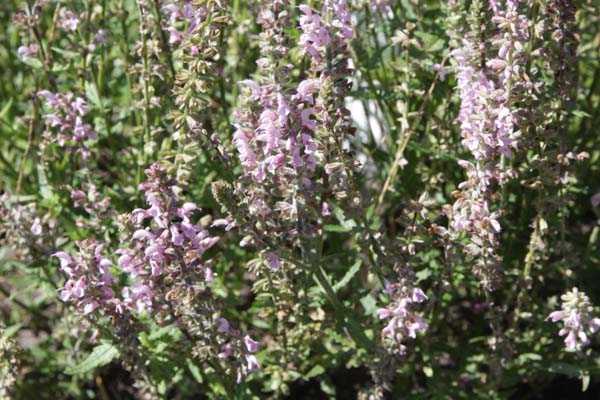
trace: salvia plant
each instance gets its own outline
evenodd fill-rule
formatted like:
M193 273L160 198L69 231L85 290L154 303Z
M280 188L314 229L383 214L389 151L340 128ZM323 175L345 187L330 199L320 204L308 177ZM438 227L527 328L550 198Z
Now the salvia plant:
M600 135L600 4L593 0L303 0L6 0L0 3L0 222L0 399L466 399L598 398L600 394L600 285Z

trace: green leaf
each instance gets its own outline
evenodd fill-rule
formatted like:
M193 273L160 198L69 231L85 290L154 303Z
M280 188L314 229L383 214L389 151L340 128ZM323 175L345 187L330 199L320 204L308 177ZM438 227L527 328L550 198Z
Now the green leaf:
M429 366L424 366L423 369L423 373L429 378L431 378L432 377L434 373L432 368Z
M79 375L87 373L96 369L97 368L108 364L119 355L118 349L114 345L106 343L108 344L102 344L95 347L90 355L78 365L66 369L65 373L69 375Z
M578 366L571 364L561 362L557 362L552 364L549 368L549 372L557 373L565 375L569 377L578 377L580 373L580 369Z
M43 65L43 63L39 60L36 58L30 58L26 60L23 60L24 63L31 67L35 69L42 69Z
M573 110L572 113L574 115L583 118L590 118L591 116L591 115L584 111L580 110Z
M188 368L188 369L194 378L198 383L203 383L203 378L199 367L196 365L194 363L190 358L187 358L186 361Z
M327 395L328 395L330 399L332 398L336 398L336 387L328 380L323 379L325 380L321 380L320 385L321 390Z
M432 275L432 271L429 269L423 269L425 270L418 271L415 275L417 279L417 283L419 283L427 279Z
M6 115L12 106L13 100L11 97L8 102L2 107L2 110L0 110L0 119L3 119Z
M353 229L351 228L350 228L338 225L324 225L323 227L324 231L329 232L349 232Z
M366 217L367 221L370 221L372 218L376 209L376 203L372 203L368 208L366 213Z
M521 364L526 365L533 361L540 361L542 360L542 356L538 354L532 353L524 353L519 356L518 359Z
M11 337L15 335L19 330L22 326L22 324L21 323L17 323L17 324L10 326L5 329L3 333L3 336L7 337Z
M360 299L360 302L364 309L365 309L365 313L369 315L374 313L377 307L377 304L375 299L369 294Z
M88 82L85 82L85 91L87 99L92 104L96 107L101 110L103 107L99 95L97 91L96 86Z
M66 57L67 58L76 58L80 57L80 53L72 51L61 49L56 47L52 47L51 50Z
M53 198L53 192L51 187L48 183L48 180L46 174L44 170L41 166L38 165L37 169L38 181L42 198L48 200Z
M166 327L162 327L155 330L149 335L149 339L153 341L162 339L168 336L172 336L176 335L176 328L175 328L171 326L164 326Z
M324 367L320 365L316 365L307 373L305 377L306 379L310 379L317 376L322 374L325 372L325 368Z
M362 264L362 260L358 259L354 264L346 273L342 279L336 284L333 287L334 292L337 292L348 284L360 269L360 268Z
M588 371L584 371L582 370L580 374L580 377L582 381L582 392L586 392L589 386L590 382L590 375Z

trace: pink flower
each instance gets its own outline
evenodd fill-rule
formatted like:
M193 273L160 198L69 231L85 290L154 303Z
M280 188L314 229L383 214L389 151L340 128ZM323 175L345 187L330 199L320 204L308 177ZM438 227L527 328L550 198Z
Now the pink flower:
M110 273L109 268L112 264L110 260L104 257L102 253L105 246L94 241L88 239L77 242L78 251L74 257L64 252L58 252L53 255L61 260L61 269L66 273L68 278L61 290L61 299L66 302L73 302L84 316L102 308L106 313L117 312L116 307L120 305L120 301L116 298L112 287L117 279Z
M308 79L301 82L298 87L297 92L298 96L300 97L300 101L304 102L308 102L310 105L314 104L314 99L313 95L318 92L320 86L320 82L315 79Z
M592 335L596 333L600 327L600 319L592 317L593 308L584 292L580 292L576 287L561 296L562 304L561 310L552 312L545 321L558 322L562 321L563 327L559 332L559 336L566 336L564 343L565 343L567 350L572 351L579 350L588 345L590 341L588 334Z
M109 34L108 31L107 31L103 29L99 29L94 36L93 41L96 45L100 45L107 44L107 38Z
M260 348L260 344L249 336L245 336L244 338L244 342L249 353L255 353Z
M333 214L333 210L331 206L325 201L322 203L321 212L322 216L324 217L328 217L332 215Z
M63 10L62 14L58 22L58 26L71 31L76 31L78 27L79 23L79 18L72 12L68 10L63 9Z
M258 361L254 355L248 355L244 356L246 357L248 371L256 371L260 370L260 365Z
M234 353L230 344L225 344L222 348L220 353L218 355L219 358L224 359L231 356Z
M63 270L75 262L73 260L69 255L69 254L63 251L59 251L59 252L53 254L53 256L59 258L61 265L61 269L63 269Z
M222 333L228 333L230 329L230 326L228 321L224 318L218 318L217 320L219 323L219 325L217 329L217 332Z
M169 27L165 30L170 34L169 39L169 44L174 44L183 40L183 35L174 27Z
M273 252L271 252L267 254L267 260L269 263L270 267L272 271L277 271L281 269L281 263L279 258L277 254Z
M250 88L251 92L250 100L255 100L253 101L259 100L261 96L262 90L258 84L253 81L249 79L247 79L240 82L241 83L245 85L249 88Z
M18 57L22 59L24 61L26 61L36 56L38 52L38 46L35 44L31 44L28 46L20 46L17 50Z
M416 314L413 308L413 303L421 303L428 299L424 293L420 288L407 286L403 284L392 284L388 281L386 281L385 293L391 296L392 300L388 307L377 309L376 314L382 320L389 320L386 326L381 332L383 337L391 339L390 344L399 348L400 352L404 352L407 349L403 343L406 338L416 338L417 334L424 331L428 328L427 324Z

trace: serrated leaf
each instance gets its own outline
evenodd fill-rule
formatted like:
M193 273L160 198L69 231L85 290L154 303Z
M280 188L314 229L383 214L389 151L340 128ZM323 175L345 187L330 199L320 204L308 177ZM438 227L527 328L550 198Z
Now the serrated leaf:
M118 350L113 344L102 344L95 347L90 355L78 365L66 369L65 373L69 375L81 375L92 371L99 367L109 364L113 360L120 354Z
M102 104L98 93L96 87L92 84L88 82L84 82L86 97L88 101L89 102L99 109L102 109Z
M158 340L163 338L167 336L172 336L176 334L176 330L174 327L170 326L164 326L166 327L162 327L155 330L150 334L148 338L151 340Z
M417 283L419 283L429 278L432 274L431 270L429 269L423 269L425 270L418 271L415 275L417 279Z
M334 292L337 292L348 284L360 269L360 268L362 264L362 259L358 259L353 266L349 269L341 280L336 284L333 287Z

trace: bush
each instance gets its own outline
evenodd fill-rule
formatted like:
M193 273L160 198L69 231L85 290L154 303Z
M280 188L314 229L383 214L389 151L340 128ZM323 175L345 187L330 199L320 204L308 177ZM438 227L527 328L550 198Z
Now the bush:
M595 0L468 1L262 0L6 0L0 6L0 74L0 270L0 398L30 399L355 398L526 398L596 396L599 391L598 315L599 217L600 98L599 7Z

